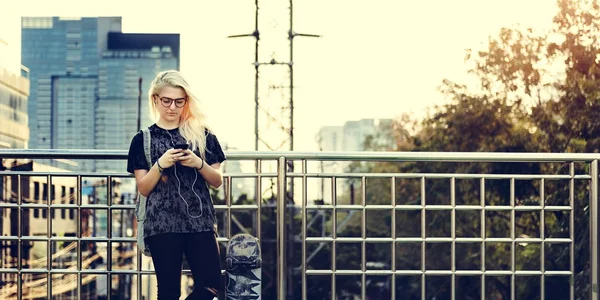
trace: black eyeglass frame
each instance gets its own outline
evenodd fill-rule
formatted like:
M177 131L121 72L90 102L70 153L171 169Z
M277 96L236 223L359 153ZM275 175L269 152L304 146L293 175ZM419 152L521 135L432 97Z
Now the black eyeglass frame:
M187 102L187 95L186 97L173 99L168 97L159 97L158 95L154 95L155 99L158 99L163 107L170 107L174 101L176 107L179 108L180 108L184 107ZM183 101L181 105L178 105L178 100L183 100Z

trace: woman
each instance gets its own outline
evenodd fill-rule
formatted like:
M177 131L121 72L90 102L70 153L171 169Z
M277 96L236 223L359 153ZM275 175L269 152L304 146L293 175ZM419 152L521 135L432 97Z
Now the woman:
M207 184L217 188L223 183L220 165L226 158L216 136L205 127L203 113L200 109L198 99L193 96L187 83L178 71L163 71L152 82L148 95L151 112L156 123L148 127L151 134L151 157L152 165L149 170L143 147L143 137L141 132L133 137L129 151L127 171L135 175L138 191L147 198L146 217L144 225L145 241L151 251L158 284L158 300L179 299L180 293L182 261L184 253L194 279L194 291L185 299L212 299L218 295L221 274L219 250L216 240L216 216Z

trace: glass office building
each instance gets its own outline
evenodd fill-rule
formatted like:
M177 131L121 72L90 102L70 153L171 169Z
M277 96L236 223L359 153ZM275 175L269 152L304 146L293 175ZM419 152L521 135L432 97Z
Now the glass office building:
M0 126L0 148L27 148L29 137L27 106L29 90L29 80L26 78L8 71L0 67L0 120L2 120L2 126Z
M52 76L51 84L52 88L51 113L51 134L52 140L51 148L58 149L94 149L95 145L95 122L93 122L95 115L97 76L75 75ZM84 170L94 170L94 161L90 160L74 160L77 165Z
M30 148L45 149L128 149L131 137L138 131L137 118L141 116L141 126L148 126L147 90L152 79L158 72L167 69L179 69L179 47L180 39L178 34L126 34L121 32L121 17L77 18L37 17L23 17L22 22L22 63L30 67L31 91L29 99L29 126L31 133ZM75 167L61 166L67 168L94 171L124 170L123 162L99 161L92 163L88 162ZM142 95L141 109L138 113L138 94L140 78Z
M109 33L108 49L103 51L99 66L98 87L98 104L96 110L96 149L128 149L131 139L138 130L138 117L140 121L140 128L151 126L147 101L148 97L147 92L152 81L158 72L168 69L179 69L178 55L179 39L178 35L158 34L135 34ZM124 162L114 161L97 161L97 169L102 170L125 170ZM138 111L138 101L141 109Z
M22 21L22 39L21 52L22 64L30 68L31 91L28 105L29 113L29 126L31 134L30 148L40 148L49 149L53 148L52 124L53 76L80 75L97 75L98 63L99 58L98 49L103 43L102 36L106 35L109 30L120 30L121 18L84 18L66 19L55 17L24 17Z

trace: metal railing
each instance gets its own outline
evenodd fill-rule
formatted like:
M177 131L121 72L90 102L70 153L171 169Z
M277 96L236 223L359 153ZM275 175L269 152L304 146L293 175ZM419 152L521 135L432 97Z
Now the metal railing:
M589 271L587 292L590 299L598 299L598 161L600 155L591 154L488 153L357 152L227 152L228 160L256 161L256 172L225 173L224 203L215 203L215 209L224 213L226 225L225 236L218 238L224 244L232 234L232 224L240 224L233 213L238 210L253 211L257 218L253 231L265 246L261 226L263 209L271 205L276 211L276 290L276 299L289 299L301 294L301 299L311 299L309 278L330 278L329 297L335 299L347 292L339 288L338 279L345 277L360 277L360 299L367 299L367 288L371 277L389 278L386 297L394 299L400 296L397 285L403 276L417 276L421 299L428 299L427 280L436 277L450 276L449 298L457 299L457 281L463 277L479 277L481 299L486 299L486 279L504 276L509 277L510 299L515 299L520 276L539 277L539 295L545 300L547 278L559 276L569 278L569 299L576 299L575 269L577 240L575 224L576 201L582 201L575 187L581 182L588 183L589 205L583 209L589 218L589 258L585 258ZM53 295L53 275L62 274L76 275L60 284L72 283L76 286L78 299L85 299L81 287L100 275L107 276L108 300L113 275L135 275L137 279L137 297L142 299L142 276L153 275L153 270L143 268L142 256L135 250L129 253L136 258L135 269L123 269L113 265L113 244L135 243L135 237L115 236L112 231L113 211L134 210L133 204L115 203L108 196L106 204L82 203L82 182L85 177L104 177L109 183L115 178L131 177L125 173L9 171L0 171L0 177L17 176L17 191L11 201L0 202L0 210L17 209L18 232L0 237L1 242L17 243L16 264L7 268L3 262L0 273L18 276L15 285L0 285L5 297L8 289L14 290L17 299L23 299L23 291L33 286L24 277L42 274L46 279L45 292L47 296ZM420 163L424 165L436 163L496 163L500 164L531 163L539 164L554 163L567 165L568 172L538 175L534 172L474 173L420 171L378 172L374 171L340 172L311 171L309 164L323 161L339 161L369 163ZM21 178L42 176L51 183L54 177L70 176L76 179L77 198L74 204L52 204L50 190L46 191L48 201L44 204L23 200ZM98 159L125 160L128 154L124 151L84 150L0 150L0 159ZM52 211L71 208L77 211L77 231L74 237L53 236ZM107 210L107 237L87 236L82 230L82 212L88 209ZM232 178L255 178L255 204L235 205L231 196ZM46 236L28 236L22 234L23 220L28 219L23 212L36 209L47 210ZM88 268L94 257L83 258L82 242L107 243L106 270ZM568 181L568 205L547 205L544 186L551 181ZM45 268L41 262L34 268L24 268L23 246L33 242L46 242ZM493 257L487 255L488 245L507 244L511 251L507 270L487 269L488 263ZM553 270L546 267L546 245L568 248L568 270ZM53 243L71 243L76 253L76 262L68 268L55 268ZM561 237L547 236L545 220L553 212L569 214L568 232ZM509 202L497 206L487 202L488 185L495 180L508 180ZM360 203L340 203L338 186L341 179L352 179L360 183ZM517 268L519 246L534 244L539 254L539 268L522 270ZM449 212L449 236L428 236L429 213ZM470 244L479 248L477 269L463 269L457 265L457 248ZM488 236L488 214L509 214L509 237ZM449 268L428 267L428 246L449 244ZM457 197L457 181L470 180L478 185L479 203L462 204ZM479 236L459 236L457 215L467 212L477 214ZM405 212L418 214L420 233L412 236L397 236L397 224ZM539 202L526 205L517 196L519 182L525 180L539 182ZM309 201L310 179L329 180L330 203ZM389 236L370 236L367 218L373 213L389 215ZM289 240L300 244L300 261L301 293L294 289L290 274L295 260L290 260ZM441 180L448 183L448 204L433 203L427 198L430 180ZM535 213L539 226L539 236L518 235L518 214ZM389 264L382 268L371 267L367 250L374 245L389 246ZM376 179L390 187L386 195L390 199L368 204L367 181ZM398 200L398 189L402 180L413 180L418 188L419 199L408 204ZM401 254L398 248L408 245L418 247L418 268L405 268L396 261ZM352 244L358 245L360 254L358 268L340 268L342 248ZM276 180L276 201L274 205L263 203L264 179ZM329 233L310 237L309 230L317 214L326 221ZM318 251L330 251L328 268L316 265L308 265ZM358 236L340 236L340 228L349 224L359 225ZM293 240L297 236L286 226L299 216L301 225L298 242ZM276 172L261 172L265 161L274 164ZM290 184L302 187L290 196ZM296 192L302 195L300 203L294 201ZM107 184L107 195L113 195L112 186ZM290 165L299 165L299 170L294 170Z

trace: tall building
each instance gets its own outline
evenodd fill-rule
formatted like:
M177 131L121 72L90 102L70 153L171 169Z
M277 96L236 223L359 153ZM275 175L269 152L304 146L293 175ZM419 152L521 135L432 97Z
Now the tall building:
M31 137L30 148L55 149L127 149L132 136L137 132L139 115L141 127L149 125L151 121L148 116L147 93L150 82L158 72L167 69L179 69L179 34L126 34L121 32L122 22L121 17L77 18L39 17L23 17L22 22L22 63L31 66L30 77L32 84L29 104ZM76 169L94 171L124 170L124 162L107 161L80 162ZM141 103L137 102L141 87Z
M21 54L22 64L30 67L31 92L28 105L30 114L29 125L31 135L30 148L36 148L49 149L53 148L53 132L57 133L52 126L59 121L53 119L53 110L58 107L53 101L53 89L57 87L53 85L53 77L57 76L78 75L97 75L99 56L101 48L106 45L105 37L110 30L121 30L121 18L94 18L68 19L53 17L23 17L22 22L22 37Z
M344 133L343 126L322 126L317 135L317 143L319 147L319 150L324 151L342 151L343 147L343 143L344 139L343 140Z
M362 120L351 121L347 121L341 126L322 126L317 135L317 142L321 151L365 151L365 141L368 136L374 136L383 127L392 125L392 119L360 119Z
M140 117L140 128L149 126L152 121L149 116L148 97L147 92L154 77L161 71L169 69L179 69L179 36L172 34L128 34L113 32L108 34L108 45L107 50L103 51L99 67L98 86L98 99L95 118L96 126L95 149L128 149L131 139L138 132L137 122ZM98 161L96 167L100 170L124 170L124 166L121 162L109 161ZM141 92L140 105L141 109L138 113L138 96Z
M323 126L319 131L316 138L320 151L365 151L365 142L368 136L375 136L377 132L386 126L391 126L393 120L389 119L363 119L354 121L347 121L341 126ZM350 164L348 161L322 161L320 167L320 172L331 173L341 173L345 172ZM327 180L322 179L320 185L319 193L313 196L318 199L322 199L326 202L332 201L331 190L331 182ZM352 187L341 179L336 182L336 194L352 194L347 190Z
M30 136L28 125L28 109L27 105L30 88L30 81L19 74L13 74L0 65L0 148L27 148ZM6 43L0 43L0 49L7 45ZM27 73L27 69L23 67L22 73ZM0 50L0 54L4 51Z
M75 75L58 75L51 77L52 94L51 97L52 105L50 119L52 120L50 133L51 139L51 143L49 148L58 149L94 149L95 145L93 137L95 133L95 121L96 88L97 76ZM90 160L74 160L82 170L94 170L94 161Z

